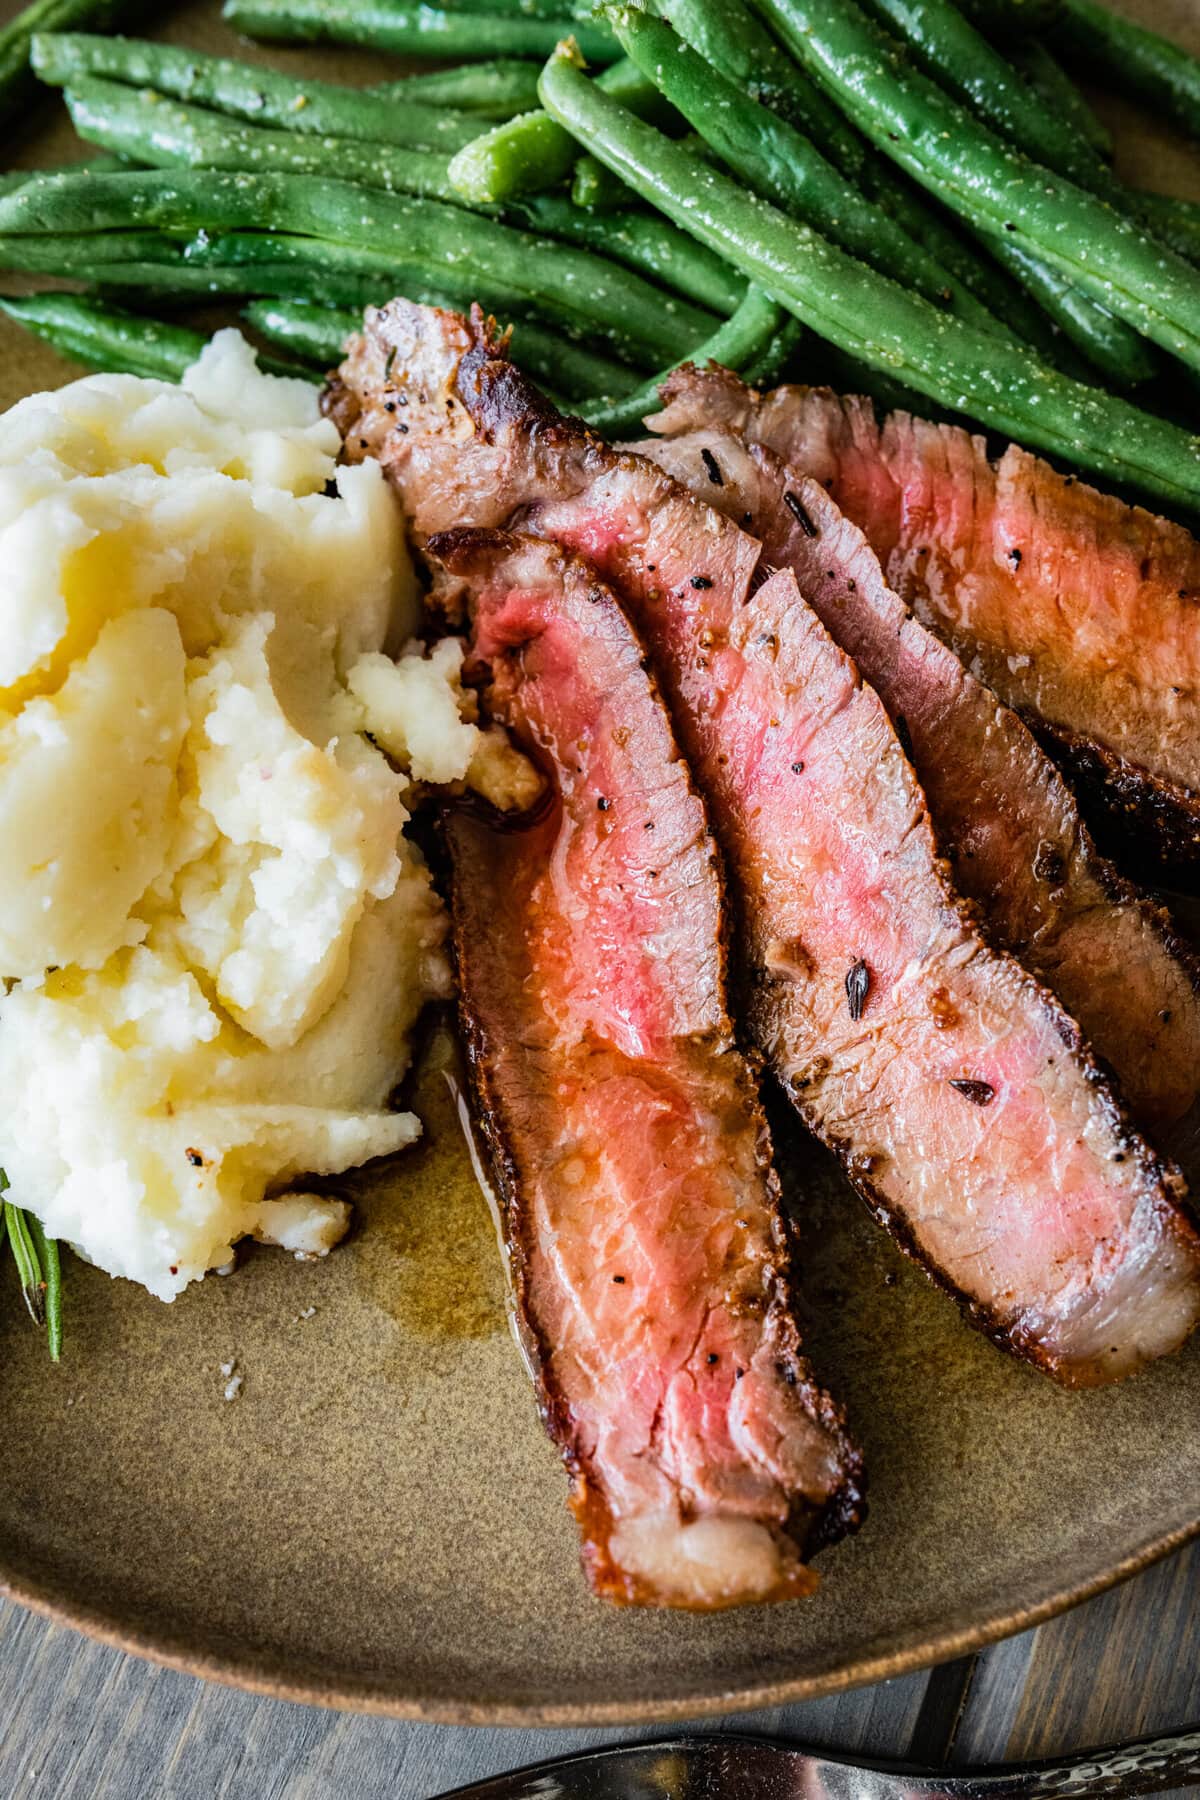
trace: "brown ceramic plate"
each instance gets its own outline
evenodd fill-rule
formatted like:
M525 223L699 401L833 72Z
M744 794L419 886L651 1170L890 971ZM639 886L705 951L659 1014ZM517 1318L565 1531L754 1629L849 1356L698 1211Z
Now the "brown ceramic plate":
M585 1722L679 1718L815 1695L944 1658L1046 1617L1144 1565L1200 1530L1200 1344L1116 1391L1070 1396L992 1349L896 1254L819 1151L785 1127L779 1140L785 1183L811 1246L803 1298L816 1365L846 1401L870 1461L872 1511L861 1536L821 1557L822 1587L813 1601L708 1618L615 1611L590 1600L580 1576L563 1475L536 1419L530 1388L506 1324L499 1259L451 1102L452 1047L443 1035L429 1045L414 1101L429 1125L423 1146L354 1184L360 1203L355 1236L322 1266L302 1266L278 1252L249 1251L234 1277L209 1279L171 1307L71 1261L64 1362L54 1369L23 1317L10 1265L0 1273L0 1577L8 1594L107 1640L180 1667L291 1698L445 1721ZM0 339L0 404L78 373L9 328ZM230 47L211 7L180 9L171 32L184 42ZM1148 179L1187 167L1145 133L1127 138ZM49 130L22 149L32 164L77 152L67 132ZM237 1402L225 1403L219 1365L235 1356L245 1381ZM1163 22L1200 36L1195 16L1167 20L1159 0L1141 0ZM336 59L358 78L375 72L367 58Z

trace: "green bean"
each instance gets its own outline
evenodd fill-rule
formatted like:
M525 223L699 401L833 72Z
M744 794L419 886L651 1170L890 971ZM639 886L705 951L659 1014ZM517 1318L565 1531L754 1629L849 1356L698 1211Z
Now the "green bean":
M621 182L595 158L585 154L579 155L574 170L571 188L571 200L578 208L599 211L625 210L629 208L632 197L626 184Z
M421 195L453 202L457 198L448 178L448 158L444 153L403 148L385 143L373 145L354 139L300 135L289 131L233 123L203 108L163 98L153 90L132 88L102 78L80 76L64 91L64 99L78 136L149 166L288 172L294 174L318 174L336 168L340 178L391 192Z
M0 309L35 334L87 365L100 369L177 381L201 353L209 339L196 331L124 311L83 296L54 292L16 298L0 297ZM297 368L260 356L259 363L266 373L296 376Z
M428 275L379 251L329 243L299 234L202 230L193 237L164 231L131 229L88 233L45 233L0 237L0 266L13 270L110 281L109 268L128 265L157 269L163 283L181 277L181 291L198 286L191 278L214 270L245 271L246 288L229 287L230 292L253 292L259 269L287 268L285 293L294 293L314 279L356 277L356 294L364 275L372 281L365 300L385 299L406 279L429 281ZM501 291L502 299L520 304L520 294Z
M438 268L398 262L381 250L336 244L288 233L231 231L218 233L204 232L182 247L175 246L176 258L188 275L202 276L206 271L217 272L230 290L289 298L299 296L353 305L382 304L399 293L425 304L448 305L465 311L476 298L495 312L513 315L537 308L522 291L494 281L481 283L475 268L444 265ZM233 287L240 270L242 287ZM604 335L594 326L590 335ZM147 260L163 261L160 255Z
M341 362L348 338L362 330L362 313L352 309L333 309L302 301L259 299L242 308L242 317L264 338L295 355L300 361L320 367L329 367Z
M37 335L91 367L154 377L167 370L166 379L175 380L197 359L207 340L202 334L179 326L160 324L77 295L54 292L18 298L0 297L0 310Z
M870 13L895 30L921 69L950 93L956 95L999 134L1022 149L1033 160L1090 189L1114 197L1119 191L1113 175L1060 109L1046 107L1042 99L950 0L867 0Z
M1118 387L1131 387L1153 378L1161 366L1150 345L1125 323L1115 317L1061 273L1008 240L1004 234L986 234L984 241L999 261L1024 285L1067 339L1096 371ZM1082 371L1083 379L1091 379L1090 373Z
M1089 0L1065 0L1050 39L1072 65L1077 62L1102 81L1151 104L1160 115L1166 115L1193 137L1200 137L1200 60L1169 40Z
M452 190L471 204L492 204L515 194L523 194L558 185L571 173L578 155L578 147L542 110L535 110L513 118L476 137L452 158L448 172Z
M0 237L0 266L11 271L57 275L75 279L102 279L98 272L111 264L141 263L184 264L188 239L160 231L131 229L94 234L64 232Z
M631 388L639 379L633 372L545 330L524 317L512 325L516 360L539 380L552 385L560 392L571 397L601 391L618 394ZM295 302L265 300L255 302L244 309L243 316L269 341L292 352L304 361L326 368L341 361L346 338L362 329L362 312L327 309ZM443 294L437 302L455 309L462 303L458 296Z
M659 0L657 9L707 62L801 129L814 145L911 239L956 283L968 290L991 315L1041 349L1053 353L1057 347L1040 310L1027 301L1022 291L939 217L930 201L873 151L828 98L776 44L742 0Z
M974 24L996 42L1011 44L1022 42L1031 36L1044 32L1057 19L1062 0L960 0L961 9Z
M1054 110L1091 148L1094 153L1105 161L1112 161L1113 141L1110 133L1075 83L1040 39L1033 38L1012 47L1011 54L1015 66L1022 72L1044 104Z
M42 1274L44 1294L43 1307L49 1353L53 1362L60 1362L63 1332L62 1317L62 1286L60 1253L57 1241L47 1236L38 1218L31 1211L23 1215Z
M616 59L616 46L605 27L592 23L452 11L410 0L225 0L223 16L227 23L248 36L272 42L342 42L410 56L470 60L500 55L539 57L550 53L561 36L572 34L589 62L606 63Z
M442 304L452 284L444 276L437 282L428 270L397 263L386 257L302 237L263 232L204 234L192 242L160 232L113 231L98 234L74 233L0 238L0 268L86 279L111 291L126 293L149 291L161 299L191 300L198 296L297 296L334 307L384 304L399 291L422 303ZM468 281L459 288L453 304L466 307L476 297L498 310L518 310L525 297Z
M697 346L685 360L702 366L712 361L739 370L763 357L780 330L784 315L780 307L754 286L749 286L737 311L705 342ZM658 410L661 404L659 390L678 362L632 392L618 398L608 395L594 399L581 407L581 416L597 430L617 434L639 429L646 414Z
M511 119L476 137L459 152L450 165L450 178L459 195L471 204L492 204L557 186L570 175L580 154L578 145L538 108ZM661 121L662 101L657 91L627 59L619 58L599 78L608 92L639 114ZM605 171L606 185L612 184Z
M449 68L413 74L373 87L370 91L374 96L437 108L444 106L484 116L508 117L536 106L539 61L498 58Z
M794 355L804 336L803 326L792 314L785 313L780 327L770 340L759 357L751 360L740 372L744 381L751 387L766 389L775 385L784 379Z
M1043 310L987 256L968 243L941 217L935 203L914 187L890 164L863 145L864 159L854 179L860 193L923 253L929 270L944 271L940 291L958 291L962 315L1001 324L1073 374L1086 374L1086 366L1065 346ZM696 133L681 140L696 156L721 168L722 158ZM729 119L720 114L713 120L719 134L728 134ZM785 186L791 179L789 161L785 151L781 177ZM764 129L762 121L750 116L760 135ZM689 4L708 5L710 0L689 0ZM773 180L771 169L763 169L764 176ZM775 200L774 188L763 196ZM890 266L884 266L888 274L897 272Z
M858 180L865 195L891 216L936 263L945 268L981 302L992 316L1054 360L1059 345L1043 310L985 254L957 232L953 223L943 215L935 200L916 187L891 164L872 153Z
M1019 286L939 219L934 204L871 151L856 181L874 200L873 208L844 184L803 140L796 144L789 124L762 108L741 102L720 86L721 78L669 46L658 25L656 39L639 16L634 28L648 49L658 42L656 61L673 87L679 87L688 72L692 116L707 115L713 141L684 139L704 160L730 161L756 191L820 229L883 272L900 277L943 306L949 294L955 311L998 329L1003 326L1077 374L1082 367L1064 347L1044 313ZM805 173L815 174L816 181L805 186ZM885 220L877 234L875 221ZM865 212L870 229L862 227Z
M29 63L31 41L38 32L64 30L79 26L109 30L150 10L148 0L34 0L0 31L0 123L9 122L26 104L35 85Z
M1076 88L1043 47L1028 46L1041 85L1025 80L962 16L950 0L868 0L873 12L898 27L918 62L949 91L963 97L976 114L1026 155L1106 200L1118 212L1145 224L1135 196L1119 182L1094 143L1097 135L1103 147L1107 135ZM1077 324L1095 344L1099 335L1076 300ZM1038 298L1043 299L1056 287L1052 271L1043 271ZM1159 232L1161 241L1178 248Z
M107 173L127 169L129 165L120 156L104 154L68 165L74 172ZM36 175L42 175L58 171L31 169L19 169L0 173L0 196L14 192Z
M1200 262L1200 203L1191 200L1139 191L1137 197L1139 206L1144 212L1158 235L1180 252Z
M333 306L383 305L399 292L420 303L468 310L474 299L502 318L546 318L536 299L494 281L482 282L473 268L415 266L397 263L384 254L287 234L263 232L203 233L186 245L163 236L144 247L142 259L105 268L103 280L180 296L221 293L310 300ZM598 373L617 367L594 351L568 341L579 326L550 318L569 337L555 340L560 364L579 370L580 392L620 386L620 377ZM85 240L70 239L53 258L37 262L43 272L78 272ZM606 328L589 323L580 332L587 346L613 338ZM559 379L539 368L538 373L556 387L565 386L565 378ZM12 243L42 243L38 239L9 240L0 249L0 259ZM649 359L643 356L635 366L646 367Z
M504 209L505 220L541 234L587 247L641 273L719 315L733 314L743 299L746 285L724 261L656 214L632 207L617 211L595 211L579 207L563 196L542 194L512 204Z
M721 74L800 129L845 175L858 176L869 153L861 138L826 97L779 46L743 0L659 0L655 10L668 21L682 39Z
M422 303L467 310L475 299L504 319L521 318L526 362L550 388L568 392L617 391L633 378L595 350L597 342L612 342L614 334L602 326L550 320L566 337L553 337L533 322L544 315L535 298L493 282L481 283L473 271L404 265L382 254L287 234L260 232L201 233L191 242L159 232L111 232L96 234L63 234L0 239L0 265L45 274L91 277L109 297L124 300L149 294L159 303L225 296L295 298L325 306L357 308L385 304L399 292ZM637 369L653 365L651 357L629 358ZM615 349L627 355L623 338Z
M142 304L149 295L157 306L173 304L194 305L201 301L294 296L301 281L304 298L322 305L357 308L386 305L399 291L420 304L439 305L444 297L427 275L415 272L410 279L396 279L366 270L323 272L315 262L308 269L294 261L272 263L265 261L196 267L184 264L170 265L157 261L107 264L97 273L94 284L105 299L121 304Z
M1058 268L1120 318L1194 367L1200 368L1200 285L1195 270L1098 197L1028 159L1003 141L920 72L897 61L890 41L851 0L758 0L792 50L884 152L975 227L1009 232L1025 250Z
M564 48L548 61L540 82L542 104L644 197L735 265L817 334L955 411L966 411L996 430L1194 511L1200 504L1200 439L1099 390L1075 382L1039 359L1027 347L982 331L972 323L946 314L870 269L729 179L704 166L597 90Z
M235 174L203 170L153 170L82 177L70 174L41 176L0 201L0 235L84 231L98 234L132 226L169 230L276 230L310 237L435 271L469 269L483 291L494 284L536 300L538 311L580 328L604 327L629 361L645 356L659 363L681 355L713 329L713 317L602 258L427 199L403 197L317 177L273 173Z
M440 107L319 81L301 79L237 61L146 41L81 34L40 34L33 39L31 63L42 82L79 90L83 77L102 77L199 105L258 126L272 126L293 133L365 140L372 144L437 149L452 153L479 131L476 117Z
M669 25L642 12L629 11L618 28L618 38L626 52L729 167L747 183L749 189L822 232L852 254L909 285L936 304L998 331L1004 329L962 284L937 264L883 210L866 201L798 130L786 120L752 100L680 38Z

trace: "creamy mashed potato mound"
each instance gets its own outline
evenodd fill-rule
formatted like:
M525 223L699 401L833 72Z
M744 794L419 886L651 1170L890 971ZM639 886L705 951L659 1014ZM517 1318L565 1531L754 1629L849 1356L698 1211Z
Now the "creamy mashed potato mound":
M345 1205L304 1191L303 1176L334 1174L409 1144L420 1124L387 1104L410 1059L412 1027L425 1000L449 992L444 913L418 849L405 833L412 782L471 782L504 803L528 802L537 779L505 741L479 728L460 680L461 646L413 644L419 603L396 504L375 464L338 469L339 439L309 384L264 376L237 332L221 332L179 386L122 375L95 376L21 402L0 420L0 977L0 1159L14 1200L101 1267L169 1300L251 1234L306 1255L326 1251L346 1229Z

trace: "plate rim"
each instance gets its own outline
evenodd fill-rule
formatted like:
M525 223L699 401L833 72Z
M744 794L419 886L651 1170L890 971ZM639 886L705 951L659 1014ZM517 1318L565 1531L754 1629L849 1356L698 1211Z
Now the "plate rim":
M0 1596L56 1624L67 1626L89 1639L161 1667L253 1695L359 1715L444 1725L539 1728L675 1724L812 1700L905 1675L955 1659L1039 1625L1116 1586L1200 1538L1200 1513L1097 1574L1024 1607L999 1611L968 1626L928 1634L922 1642L894 1651L862 1655L819 1675L786 1677L690 1698L515 1703L386 1692L371 1683L338 1677L324 1681L269 1674L248 1659L190 1649L182 1637L128 1628L107 1610L54 1597L42 1583L0 1567Z

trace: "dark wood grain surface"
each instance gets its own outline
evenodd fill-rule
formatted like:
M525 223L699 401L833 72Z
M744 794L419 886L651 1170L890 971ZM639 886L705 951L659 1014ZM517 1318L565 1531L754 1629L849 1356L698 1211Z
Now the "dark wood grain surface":
M48 1800L363 1800L429 1800L444 1790L542 1758L649 1733L488 1730L418 1725L325 1712L206 1685L191 1677L146 1665L9 1606L0 1606L0 1798ZM821 1701L728 1719L723 1724L846 1751L960 1765L1050 1755L1200 1720L1200 1544L1068 1615L956 1664ZM1200 1794L1200 1783L1175 1794Z

